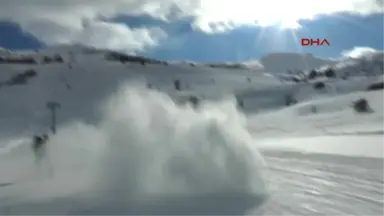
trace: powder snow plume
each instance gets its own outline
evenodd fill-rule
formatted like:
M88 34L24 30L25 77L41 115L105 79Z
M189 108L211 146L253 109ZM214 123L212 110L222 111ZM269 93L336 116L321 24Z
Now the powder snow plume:
M41 181L30 190L20 191L20 193L28 193L31 198L35 191L44 187L44 193L48 197L66 195L82 191L97 200L98 205L124 201L133 213L153 213L159 213L159 209L149 211L153 208L168 209L165 213L183 213L179 208L185 208L195 203L194 209L208 214L212 212L207 206L201 208L201 204L207 205L207 199L231 203L236 201L251 205L264 199L267 192L262 176L263 160L257 149L256 143L246 129L246 118L237 110L234 100L229 100L204 104L197 110L187 105L183 106L176 105L173 100L163 93L148 90L140 85L128 83L102 105L103 120L95 127L78 121L59 128L58 134L50 140L50 163L54 166L55 174L53 178ZM189 210L188 213L200 213ZM161 206L154 207L153 203Z

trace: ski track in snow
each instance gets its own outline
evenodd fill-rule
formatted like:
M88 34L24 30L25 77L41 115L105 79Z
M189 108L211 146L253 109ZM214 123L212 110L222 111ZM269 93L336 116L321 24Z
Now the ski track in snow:
M351 157L335 155L319 154L306 154L295 152L271 151L263 152L267 165L265 174L270 192L270 196L263 206L250 212L253 215L383 215L383 160L379 158ZM61 203L62 201L58 200L54 203L41 209L33 205L23 206L22 213L18 207L2 207L1 214L17 214L29 212L34 212L37 214L54 214L56 207L66 208L68 202Z
M348 157L342 156L319 155L282 152L269 152L264 154L268 165L268 169L266 173L270 188L271 196L263 208L256 211L258 214L269 215L284 215L288 214L297 215L383 215L383 160L376 158Z

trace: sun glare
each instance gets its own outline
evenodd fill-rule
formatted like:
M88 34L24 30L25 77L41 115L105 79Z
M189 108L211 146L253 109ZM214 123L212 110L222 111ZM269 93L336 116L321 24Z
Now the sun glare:
M312 19L317 16L324 15L335 14L343 12L351 12L363 14L369 11L378 11L379 7L370 6L370 4L362 4L362 0L324 0L320 1L310 0L223 0L205 0L200 2L199 10L195 11L198 17L198 23L202 25L221 26L228 26L229 28L244 25L257 25L262 27L273 26L278 26L285 29L296 29L301 27L298 21Z
M301 7L293 7L292 4L293 1L278 1L274 0L270 1L262 1L265 2L261 4L260 1L245 0L251 6L249 7L254 9L246 12L253 14L253 19L255 19L259 25L263 26L267 26L276 25L282 28L291 28L295 29L300 27L298 22L301 17L300 11L297 9Z
M286 28L295 29L300 27L298 20L305 18L310 18L319 11L317 7L304 5L306 1L300 0L248 0L226 1L219 1L220 5L217 0L207 0L202 2L204 10L201 13L203 17L202 19L214 24L225 23L232 23L240 25L252 25L256 24L263 27L268 26L278 26L282 28ZM217 5L219 5L219 9Z

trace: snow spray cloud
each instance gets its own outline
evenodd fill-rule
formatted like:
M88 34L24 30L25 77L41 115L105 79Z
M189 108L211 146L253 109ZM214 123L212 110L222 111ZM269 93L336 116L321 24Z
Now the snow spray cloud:
M133 197L154 196L163 194L172 195L189 195L223 193L265 193L263 182L259 172L263 165L263 161L256 148L256 144L246 129L246 119L237 111L234 101L226 101L213 104L203 104L200 109L196 110L189 106L182 107L175 105L172 99L162 93L148 90L140 86L130 84L125 86L110 100L104 108L105 113L104 120L100 126L101 131L105 134L108 146L103 159L100 164L99 179L110 189L115 189L129 198Z
M79 198L78 193L93 201L76 209L71 205L66 206L65 213L72 211L78 214L142 214L151 215L164 213L168 215L173 214L205 215L214 214L239 214L236 208L248 209L257 205L253 198L264 199L266 191L261 174L263 161L251 136L246 129L246 119L236 108L234 100L227 100L219 102L203 103L199 109L194 109L190 106L179 106L166 94L149 90L139 85L128 83L106 102L102 108L102 120L96 127L82 123L71 123L59 128L58 133L50 139L50 157L55 171L54 178L40 181L41 187L34 185L34 190L23 190L22 197L30 196L49 197L67 196ZM95 212L82 210L91 206L111 205L119 202L128 209L117 211L118 207L103 208L92 208ZM142 204L139 210L133 209ZM175 206L179 206L182 210L178 211ZM173 210L164 212L164 208ZM208 207L214 208L211 212ZM220 203L220 199L226 201Z

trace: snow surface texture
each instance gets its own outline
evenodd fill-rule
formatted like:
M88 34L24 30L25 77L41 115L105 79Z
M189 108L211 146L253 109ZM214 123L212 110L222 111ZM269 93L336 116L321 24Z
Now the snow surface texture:
M339 62L324 62L337 66L336 74L344 74L346 66L357 65L349 80L320 78L306 83L281 82L277 77L290 65L284 65L284 55L288 62L300 61L301 55L277 54L265 57L264 64L276 55L281 68L267 72L268 64L253 70L248 67L231 67L226 64L212 66L188 62L151 63L107 61L104 57L105 51L79 47L53 47L36 53L29 51L19 53L3 52L16 57L31 55L39 64L0 64L0 148L0 214L66 214L225 215L258 214L271 215L290 214L301 215L320 214L383 215L383 91L365 91L372 82L382 81L382 77L359 72L361 59L356 59L354 64ZM45 106L47 101L58 101L62 106L57 112L58 133L49 139L49 156L42 167L36 167L30 147L31 135L49 131L50 114ZM351 107L352 101L366 97L373 112L358 114ZM33 69L38 73L26 82L11 85L12 76L23 73L27 69ZM190 105L177 105L178 98L194 94L203 102L197 109ZM43 56L52 56L59 53L64 59L63 63L41 64ZM285 106L283 97L291 93L298 101L297 105ZM364 64L378 69L378 57L364 59ZM318 80L327 84L325 89L315 90L312 84ZM307 67L321 69L319 61L307 61ZM181 91L176 91L172 83L178 78L181 82ZM239 100L244 101L243 108L236 107ZM50 166L54 169L50 176L47 171ZM151 90L145 87L151 83Z

